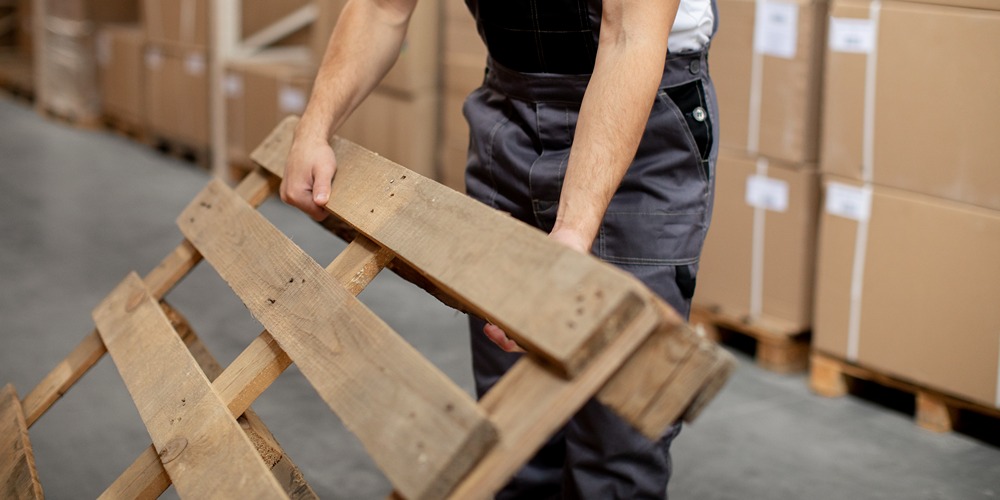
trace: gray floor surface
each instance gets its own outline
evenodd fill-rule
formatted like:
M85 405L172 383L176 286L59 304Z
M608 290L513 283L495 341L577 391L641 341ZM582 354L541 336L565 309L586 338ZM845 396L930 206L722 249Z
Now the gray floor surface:
M74 129L42 119L23 103L0 97L0 370L0 384L12 382L23 397L93 328L89 312L132 269L143 275L182 240L173 220L209 179L205 172L114 135ZM980 499L1000 496L1000 449L963 434L935 434L916 428L910 416L855 397L824 399L809 393L804 376L785 376L759 370L748 356L737 353L741 363L730 383L697 423L687 426L674 445L675 475L669 490L672 499ZM106 356L31 429L31 437L44 490L49 498L96 498L148 445L150 439L110 358ZM383 498L391 487L356 442L293 366L253 406L322 498ZM472 389L465 319L390 273L384 273L360 296L363 301L467 391ZM212 269L203 263L167 297L188 319L217 358L226 366L262 329ZM261 212L325 266L345 245L278 201L269 200Z

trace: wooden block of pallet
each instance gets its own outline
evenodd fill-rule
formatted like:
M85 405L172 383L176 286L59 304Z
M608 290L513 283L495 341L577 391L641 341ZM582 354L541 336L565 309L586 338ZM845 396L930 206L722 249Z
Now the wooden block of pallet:
M470 203L467 197L349 142L335 137L333 146L338 158L338 170L327 209L373 241L392 250L398 258L417 269L436 286L461 302L466 310L500 326L521 345L541 357L566 376L575 375L615 335L614 325L626 324L643 308L642 287L631 275L610 266L594 266L591 258L568 248L553 246L541 231L526 231L524 225L482 204ZM289 117L250 155L254 161L281 178L297 118ZM507 283L503 289L487 285L499 282ZM543 309L549 314L530 314Z
M865 381L912 394L915 399L915 418L918 426L934 432L952 432L963 410L999 419L1000 409L979 404L872 369L837 357L814 351L811 356L809 386L814 393L827 397L838 397L848 394L856 381ZM1000 420L996 423L1000 429Z
M796 373L805 371L808 366L809 350L809 332L799 327L774 320L759 319L755 320L723 311L695 305L692 309L690 323L703 329L709 338L718 342L726 343L730 335L739 335L753 340L756 344L755 358L758 365L770 371L781 373Z
M211 182L182 213L177 222L182 231L237 293L254 316L269 330L322 397L366 447L371 456L398 489L409 498L436 498L444 496L495 440L495 430L470 397L343 288L295 244L219 180Z
M38 478L28 434L28 429L21 404L13 385L7 384L0 392L0 497L21 499L44 498Z
M102 338L124 381L149 432L160 459L180 495L192 498L207 497L221 492L242 498L282 498L287 496L229 411L173 328L139 276L132 272L94 311L93 316Z

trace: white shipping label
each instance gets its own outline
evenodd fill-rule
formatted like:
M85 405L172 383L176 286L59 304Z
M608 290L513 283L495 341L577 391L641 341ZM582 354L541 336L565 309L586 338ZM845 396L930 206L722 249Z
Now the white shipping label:
M223 88L226 97L231 98L240 98L243 94L243 87L244 85L242 76L238 74L227 74L224 79Z
M789 202L789 186L787 182L760 175L754 175L747 178L746 193L746 201L748 205L758 208L779 212L783 212L787 211Z
M200 76L204 74L206 69L206 61L204 56L199 53L194 53L188 55L185 59L185 67L188 74L195 76Z
M863 221L869 219L871 207L871 189L834 182L830 182L826 187L825 211L829 214L858 221Z
M875 34L874 23L869 19L835 18L830 18L828 47L834 52L868 54L872 52L875 44Z
M754 32L754 51L760 54L790 59L794 58L796 54L799 4L760 0L756 3L756 14Z
M279 91L279 109L281 113L301 114L305 109L307 101L305 92L301 89L283 85Z
M145 60L147 68L155 70L159 69L163 64L163 54L159 49L155 48L151 48L146 51L145 56Z

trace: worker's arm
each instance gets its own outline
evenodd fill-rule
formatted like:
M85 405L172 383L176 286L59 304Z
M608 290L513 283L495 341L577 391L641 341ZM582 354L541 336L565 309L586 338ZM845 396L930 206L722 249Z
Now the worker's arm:
M647 122L661 79L667 52L667 42L680 0L653 1L643 0L605 0L595 68L584 97L569 158L552 238L583 252L589 251L611 200L634 157Z
M308 105L295 131L293 143L286 164L284 178L280 187L280 194L283 201L300 209L316 220L322 220L327 215L322 207L328 202L331 184L336 168L336 159L329 143L330 137L387 73L399 55L410 17L418 0L351 0L345 5L331 36L314 84Z
M651 1L647 0L605 0L595 67L583 99L560 198L556 221L549 237L583 253L589 252L609 204L634 157L651 111L665 64L668 38L680 0ZM498 326L487 324L483 332L504 351L513 352L522 351Z

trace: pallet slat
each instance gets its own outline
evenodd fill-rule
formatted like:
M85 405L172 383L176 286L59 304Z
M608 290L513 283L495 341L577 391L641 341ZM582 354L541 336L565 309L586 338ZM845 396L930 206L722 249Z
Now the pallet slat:
M250 405L292 362L266 329L214 380L213 384L234 417L248 411ZM155 448L151 446L101 494L101 499L134 498L157 498L169 485L169 479L160 462ZM338 280L354 294L360 293L386 264L389 257L371 242L360 238L349 245L327 268L327 272L334 276L339 276ZM311 491L295 486L286 490L291 498L311 498L315 496ZM282 460L273 467L288 468L290 463ZM285 476L294 481L297 473L289 471ZM292 483L281 483L288 486Z
M132 273L93 311L94 320L152 438L160 459L180 495L192 498L207 497L220 491L243 498L281 498L287 496L258 454L255 448L228 410L138 275ZM161 382L173 378L170 385Z
M106 350L97 331L95 329L25 397L23 403L26 418L29 428L105 354ZM201 260L201 256L187 241L183 241L143 278L147 286L155 298L162 298ZM275 178L252 172L236 188L237 192L253 206L259 206L276 188Z
M493 428L471 398L330 277L313 260L220 181L212 181L177 218L182 232L206 257L295 362L320 395L367 448L372 457L397 488L409 498L436 498L444 495L495 439Z
M0 392L0 497L20 499L43 498L42 490L39 482L22 407L13 385L7 384Z
M333 146L338 158L338 170L327 209L425 275L436 286L464 304L465 309L504 328L509 335L533 353L543 357L561 373L571 377L602 349L614 334L613 325L627 323L642 308L641 285L627 273L598 263L594 259L548 240L541 231L526 231L523 224L482 204L470 203L465 196L345 140L334 138ZM281 178L297 118L289 117L250 155L254 161ZM502 288L488 285L501 281L510 285ZM504 255L505 259L491 259L495 255ZM542 309L548 314L535 314Z

